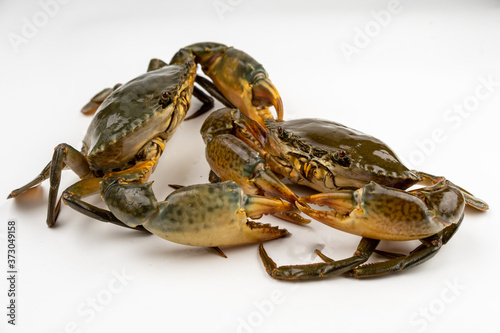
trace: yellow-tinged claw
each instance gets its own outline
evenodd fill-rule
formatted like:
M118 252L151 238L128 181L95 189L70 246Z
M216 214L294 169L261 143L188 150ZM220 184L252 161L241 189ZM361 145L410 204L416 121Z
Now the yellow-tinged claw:
M280 96L275 86L271 82L268 78L264 77L262 78L257 78L252 85L252 89L253 95L252 102L253 106L260 107L264 110L268 111L267 107L273 105L277 113L277 120L283 120L283 104ZM260 116L267 116L267 111L266 114ZM259 112L259 109L256 110Z
M204 73L209 76L219 91L237 108L249 117L263 125L265 120L270 118L274 118L268 107L273 106L276 110L277 118L283 120L283 106L281 98L276 88L271 82L263 66L250 56L244 52L221 44L208 42L190 45L180 51L174 56L173 61L177 61L189 54L194 55L197 63L201 64Z

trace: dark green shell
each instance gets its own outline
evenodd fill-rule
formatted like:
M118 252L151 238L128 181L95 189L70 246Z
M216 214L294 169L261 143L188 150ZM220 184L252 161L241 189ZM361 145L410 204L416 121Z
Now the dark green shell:
M419 176L412 172L402 163L394 152L383 142L378 139L338 123L319 119L298 119L287 121L268 121L266 124L270 130L270 135L279 142L281 152L285 159L288 154L296 154L321 161L334 175L342 174L342 177L351 179L354 187L374 181L384 185L402 188L407 188L420 180Z
M99 108L89 127L83 142L83 150L88 156L91 167L96 170L119 168L133 158L144 144L167 129L172 119L173 114L176 110L176 101L179 97L180 89L187 79L188 66L171 65L141 75L118 88L107 98ZM169 97L165 99L166 91Z

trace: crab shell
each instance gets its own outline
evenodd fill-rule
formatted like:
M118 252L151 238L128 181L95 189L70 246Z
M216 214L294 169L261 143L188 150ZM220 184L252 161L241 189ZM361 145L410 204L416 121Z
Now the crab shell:
M326 192L339 189L354 189L359 188L373 181L379 184L400 189L405 189L415 184L421 180L420 176L408 169L388 146L378 139L338 123L319 119L307 119L285 121L267 120L265 126L269 129L268 138L268 145L277 162L291 169L288 178L297 183L306 185L322 192Z
M184 118L190 103L195 70L195 64L187 64L186 66L172 65L141 75L118 88L109 96L99 108L89 127L83 142L83 151L87 155L90 167L95 171L121 169L134 159L139 150L150 140L159 135L166 140L172 136L178 125Z

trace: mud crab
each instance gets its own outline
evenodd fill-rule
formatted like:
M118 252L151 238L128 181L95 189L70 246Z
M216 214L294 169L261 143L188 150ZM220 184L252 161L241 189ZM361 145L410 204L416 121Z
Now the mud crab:
M248 220L248 218L258 218L264 214L297 211L294 205L281 200L244 194L236 183L230 181L217 184L205 184L189 186L173 192L163 201L157 202L148 179L164 149L165 143L174 133L179 125L183 121L190 106L192 93L203 102L202 112L212 107L214 101L195 86L197 64L201 64L204 71L227 98L249 116L270 114L268 106L272 105L276 107L278 118L282 117L281 99L262 66L244 52L216 43L197 43L184 48L176 53L169 64L157 59L151 61L147 72L122 85L104 90L96 95L81 111L87 114L97 112L86 133L81 152L67 144L61 144L56 147L52 159L36 178L24 186L11 192L9 198L17 197L47 179L50 180L47 221L49 228L55 224L60 208L61 199L57 196L62 170L67 166L82 179L62 192L62 201L74 209L94 219L134 229L144 229L167 240L188 245L214 247L264 241L286 236L286 230ZM102 209L86 202L82 199L99 192L110 211Z
M206 155L211 168L211 181L232 179L251 192L265 194L270 191L260 185L262 174L267 179L272 177L285 178L294 183L305 185L322 193L296 199L296 204L301 211L314 219L340 230L363 237L353 257L336 262L318 252L324 263L304 265L277 266L260 245L260 255L268 273L276 279L311 279L343 274L354 277L368 277L399 271L428 260L453 236L463 218L465 204L483 211L489 208L486 203L446 179L407 169L393 151L383 142L373 137L334 122L316 119L302 119L286 121L265 118L263 126L235 109L223 109L212 114L207 118L201 130L206 146ZM413 240L420 239L423 243L407 256L375 250L381 240ZM388 261L362 266L374 251L388 257ZM284 184L279 187L282 194L273 193L293 203L293 195L284 190ZM328 207L333 210L328 211L310 208L312 204ZM415 184L427 186L416 190L405 191Z

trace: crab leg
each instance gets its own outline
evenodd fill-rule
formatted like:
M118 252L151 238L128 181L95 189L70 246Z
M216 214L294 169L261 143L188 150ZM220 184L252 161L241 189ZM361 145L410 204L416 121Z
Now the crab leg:
M346 276L356 278L365 278L377 276L394 273L416 266L423 263L431 258L448 242L458 229L463 219L463 217L455 224L453 224L446 228L440 233L421 240L423 244L415 249L408 255L397 256L392 259L382 262L375 263L354 268L350 271L345 273ZM329 258L322 256L322 259L328 261Z
M40 173L40 174L31 181L25 185L19 188L12 191L11 192L7 198L8 199L14 198L35 187L39 185L44 181L49 178L51 166L52 162L49 162L45 167Z
M79 212L87 216L97 220L136 230L146 230L142 227L132 228L120 221L108 210L102 209L86 202L82 198L98 193L99 194L101 178L90 178L88 179L84 179L67 188L63 193L62 196L64 203Z
M345 190L331 193L323 193L299 198L296 204L301 211L321 222L340 230L363 237L354 256L340 261L335 261L316 251L326 263L277 267L261 247L260 253L266 269L271 276L280 279L305 279L322 277L344 273L348 276L358 278L376 276L400 271L425 262L437 253L443 244L449 241L456 231L464 216L465 199L461 191L443 179L432 186L407 192L382 186L373 182L356 191ZM419 238L423 244L406 256L379 251L377 252L392 259L388 261L361 266L375 250L380 240L410 240ZM332 211L319 210L303 205L304 203L328 206Z
M487 203L466 190L456 185L450 181L446 180L447 184L456 188L460 190L463 194L467 204L472 207L481 211L486 211L489 207ZM417 171L413 171L423 178L423 183L427 185L431 185L436 184L444 180L444 177L440 177L432 175L427 173Z
M269 257L262 244L260 245L259 250L260 256L268 274L274 278L283 280L316 279L339 275L347 272L367 261L379 243L381 241L375 239L363 238L353 256L349 258L337 261L332 260L328 262L298 265L277 266L275 262Z
M60 144L55 148L52 160L35 179L24 186L11 192L8 198L13 198L23 193L29 189L36 186L48 178L50 178L50 183L49 198L47 218L47 224L50 228L54 225L60 210L60 200L58 197L58 191L61 177L61 173L65 166L69 167L81 178L90 177L90 168L84 155L67 144Z

